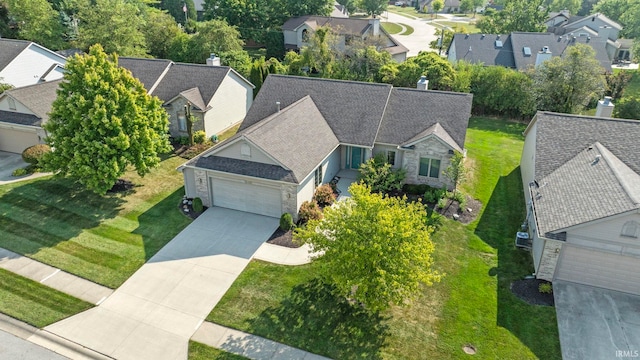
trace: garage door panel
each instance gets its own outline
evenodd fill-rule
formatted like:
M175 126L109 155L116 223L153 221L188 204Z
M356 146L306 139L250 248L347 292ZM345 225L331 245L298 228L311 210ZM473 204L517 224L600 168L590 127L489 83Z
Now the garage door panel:
M636 257L609 253L572 246L566 245L563 249L563 253L557 268L555 279L562 280L636 294L640 294L640 258Z
M261 186L240 181L235 181L218 178L211 178L213 197L213 205L226 208L269 216L276 217L280 217L281 213L281 193L279 189L265 186Z
M21 153L25 149L30 146L35 145L39 143L38 134L34 131L24 131L9 129L0 129L0 151L3 151L15 153Z

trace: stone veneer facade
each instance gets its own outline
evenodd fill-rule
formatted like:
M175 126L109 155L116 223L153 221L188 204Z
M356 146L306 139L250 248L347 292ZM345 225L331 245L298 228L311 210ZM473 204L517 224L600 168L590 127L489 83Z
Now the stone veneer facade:
M558 260L562 249L563 243L562 241L553 240L551 239L546 239L540 262L536 274L536 278L546 280L552 282Z
M426 184L435 187L441 187L446 186L451 189L450 181L442 175L442 171L448 167L451 156L449 153L450 148L433 136L415 144L414 149L404 149L403 166L407 170L406 182L412 184ZM441 160L440 167L440 173L438 178L433 178L419 175L419 170L420 158L428 158Z
M170 134L174 137L183 136L189 136L186 130L183 131L179 130L178 117L179 114L184 113L184 107L187 102L185 98L179 97L165 107L164 107L169 115L169 130ZM191 113L195 117L195 121L193 125L193 132L204 130L203 112L192 110Z
M208 180L207 172L203 170L198 169L194 169L195 188L196 196L194 197L199 197L202 201L204 206L211 207L212 203L209 195Z
M297 185L293 184L287 184L281 186L282 203L282 213L288 213L292 215L294 222L298 220L297 191Z

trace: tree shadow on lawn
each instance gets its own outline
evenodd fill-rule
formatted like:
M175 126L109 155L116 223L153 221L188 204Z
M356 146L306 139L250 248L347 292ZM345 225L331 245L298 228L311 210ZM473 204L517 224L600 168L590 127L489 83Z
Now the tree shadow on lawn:
M525 250L517 249L514 244L516 233L525 219L526 213L520 170L519 166L509 174L500 178L494 189L490 199L476 228L475 233L487 244L498 250L498 268L491 271L490 276L498 276L497 298L498 302L498 314L497 324L509 330L516 336L541 359L561 359L560 347L554 308L539 306L529 305L513 295L510 290L511 282L533 272L533 268L531 254Z
M144 245L145 261L147 261L189 224L192 220L188 217L179 211L178 206L184 194L184 188L180 187L153 206L137 217L138 223L138 227L132 233L141 235Z
M290 295L277 306L266 309L256 318L250 321L251 332L257 334L266 334L271 339L318 354L337 359L381 359L380 349L384 346L389 330L384 317L378 313L371 312L359 306L350 304L345 298L332 294L332 287L322 282L318 279L314 279L306 283L294 287Z
M85 189L78 184L68 179L41 178L13 187L9 185L10 189L5 192L0 191L0 235L0 246L25 255L37 253L41 248L53 247L78 235L84 230L96 227L102 221L116 216L124 200L116 196L101 196ZM81 244L70 242L62 245L64 251L81 258L86 252Z

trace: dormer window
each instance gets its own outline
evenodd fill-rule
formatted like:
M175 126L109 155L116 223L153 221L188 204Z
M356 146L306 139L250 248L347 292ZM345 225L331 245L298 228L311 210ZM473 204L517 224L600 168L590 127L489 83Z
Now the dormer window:
M621 236L627 237L638 238L638 231L640 227L640 225L635 221L626 221L622 227Z

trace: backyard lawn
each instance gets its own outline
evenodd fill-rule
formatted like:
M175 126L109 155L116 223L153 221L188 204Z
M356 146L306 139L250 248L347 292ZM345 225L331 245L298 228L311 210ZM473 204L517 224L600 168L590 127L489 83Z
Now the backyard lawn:
M0 268L0 312L8 315L37 327L41 328L75 314L91 308L92 304L86 302L75 298L31 280L12 273Z
M142 179L132 171L123 176L134 183L135 187L128 193L99 196L85 190L69 180L48 177L0 186L0 246L109 287L116 288L121 284L191 221L177 210L177 206L183 194L183 182L181 174L174 169L186 160L172 156L165 159L159 167Z
M439 217L439 227L432 237L436 245L435 267L446 274L442 282L424 290L418 300L406 307L394 307L383 313L371 313L332 295L329 288L315 280L313 264L289 268L253 260L209 316L208 320L255 334L333 358L414 359L420 358L451 359L467 357L463 350L464 345L472 345L477 351L475 358L490 359L560 359L560 351L554 308L530 306L513 296L509 289L510 282L531 273L533 269L529 254L513 247L513 237L525 217L522 189L518 165L523 142L522 132L526 125L501 120L473 118L467 134L468 164L471 169L470 179L463 187L464 191L481 201L484 205L477 219L467 226Z

